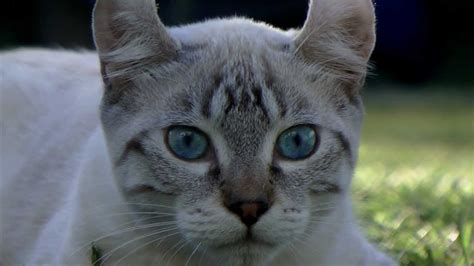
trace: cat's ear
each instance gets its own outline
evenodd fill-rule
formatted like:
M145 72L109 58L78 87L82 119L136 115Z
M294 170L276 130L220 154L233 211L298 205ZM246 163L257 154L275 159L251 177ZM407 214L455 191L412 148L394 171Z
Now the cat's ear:
M102 65L104 77L111 78L132 72L138 68L151 64L172 60L178 49L178 44L169 34L158 16L156 4L154 0L98 0L94 9L93 22L94 37L96 46L98 50Z
M295 44L298 53L306 60L314 64L321 64L331 71L350 81L358 81L365 76L368 61L374 48L375 42L375 14L372 0L311 0L307 19L301 31L296 37Z

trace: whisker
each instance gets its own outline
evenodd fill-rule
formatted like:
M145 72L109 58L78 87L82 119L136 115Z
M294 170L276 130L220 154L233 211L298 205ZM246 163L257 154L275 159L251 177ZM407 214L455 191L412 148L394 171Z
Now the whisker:
M166 232L172 231L173 230L177 230L177 228L178 227L174 226L173 227L165 229L149 234L143 235L139 237L135 238L124 243L113 249L102 256L95 262L93 263L101 262L101 264L105 264L105 263L113 254L116 251L123 247L124 247L129 244L145 238L159 234Z
M157 239L153 239L152 241L147 242L144 244L134 249L121 258L117 261L116 260L115 265L119 265L119 263L137 251L147 246L157 242L159 241L157 248L162 242L162 241L168 237L175 235L180 233L181 232L177 232L175 233L169 234L165 236L161 237ZM179 230L177 229L176 229L174 230Z
M328 202L324 202L313 204L311 205L314 207L319 206L323 206L331 204L335 204L335 202L333 201L326 201Z
M330 201L332 202L326 202L315 204L309 205L312 207L319 207L331 205L335 206L337 203L335 202Z
M176 215L175 213L171 213L155 212L149 211L151 212L129 212L117 213L107 214L102 216L98 216L98 218L106 217L123 216L127 215L142 214L148 214L155 215L153 214L167 216L172 216Z
M173 209L174 211L175 207L174 206L164 205L159 204L143 203L117 203L115 204L106 204L98 205L94 206L98 209L102 209L104 207L109 207L132 206L141 206L158 207Z
M311 236L309 237L323 233L323 230L320 228L315 228L311 229L308 229L305 231L309 233L308 236ZM310 239L308 238L306 238L306 241L310 241ZM333 237L334 237L334 235L330 235Z
M338 206L335 204L324 204L324 205L310 206L312 207L308 209L312 210L315 210L329 208L335 208Z
M200 246L201 246L202 242L200 242L196 247L192 253L191 254L187 261L186 260L185 266L189 266L188 265L191 260L191 259L195 253L196 253Z
M321 220L311 219L310 221L317 224L326 224L330 225L339 224L351 224L354 222L350 221L325 221Z
M174 257L176 257L176 256L179 252L180 251L189 243L192 241L187 240L189 241L185 241L174 253L170 258L168 261L168 263L165 265L169 265L169 263L171 263Z
M203 259L206 252L208 251L209 247L207 246L204 250L200 257L198 266L201 266L202 262Z
M299 242L305 249L308 245L310 240L311 239L307 238L301 237L303 238L297 238L293 241L295 241Z
M288 246L291 253L294 261L295 261L296 265L301 265L300 262L301 262L301 258L298 256L300 256L299 252L297 255L297 250L293 243L289 243Z
M311 209L310 211L311 213L324 211L329 210L335 209L335 207L333 206L331 207L323 208Z
M98 215L94 214L90 214L83 216L85 221L82 223L80 223L80 225L84 225L85 223L89 222L88 219L89 217L93 217L96 219L100 219L114 217L126 216L129 215L129 216L136 215L157 215L156 218L161 217L172 217L176 215L175 213L152 212L151 212L125 212L121 213L113 213Z
M301 247L296 249L299 250L303 249L303 253L304 251L304 249L310 248L311 252L316 252L321 254L321 251L313 248L310 241L311 241L311 237L313 233L314 234L320 233L323 231L315 229L317 230L307 230L306 232L310 233L308 234L303 234L294 239L294 241L297 241Z
M157 216L153 216L141 219L133 220L133 221L122 224L116 227L114 230L118 230L122 227L126 227L128 225L134 224L138 224L145 221L160 218L165 217L167 216L159 215L155 215Z
M162 222L158 223L155 223L127 228L126 229L116 230L110 233L103 236L97 238L91 241L88 241L72 252L70 256L72 256L83 249L88 247L91 243L95 243L106 238L138 230L161 227L159 226L173 225L176 223L174 222Z
M177 246L186 241L187 240L182 239L179 241L165 252L161 258L163 260L164 260L170 251L174 250ZM157 260L159 258L158 256Z

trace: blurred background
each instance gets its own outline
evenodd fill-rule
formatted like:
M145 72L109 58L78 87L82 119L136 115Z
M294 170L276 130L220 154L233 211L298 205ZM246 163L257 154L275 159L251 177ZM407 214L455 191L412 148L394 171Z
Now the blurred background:
M367 104L367 117L363 133L359 166L356 173L353 192L361 224L372 238L404 265L473 265L474 241L474 78L474 0L376 0L376 8L378 19L378 42L373 58L374 70L363 93ZM26 1L6 1L2 3L0 50L18 47L93 48L90 26L90 15L95 0L30 0ZM243 0L235 1L213 0L159 0L159 14L166 25L179 25L211 18L237 15L250 17L285 29L302 27L307 12L308 0Z
M474 1L466 0L451 1L447 0L378 0L376 5L378 16L378 44L373 59L377 68L377 77L403 83L418 84L431 81L445 84L474 85L474 37L472 17L474 10ZM90 32L90 14L95 0L30 0L25 2L5 1L2 5L0 48L23 46L39 46L77 48L85 47L92 48L93 44ZM238 15L251 17L285 29L301 27L306 15L308 0L262 0L258 1L246 0L233 1L211 0L159 0L161 19L168 25L179 25L214 17Z

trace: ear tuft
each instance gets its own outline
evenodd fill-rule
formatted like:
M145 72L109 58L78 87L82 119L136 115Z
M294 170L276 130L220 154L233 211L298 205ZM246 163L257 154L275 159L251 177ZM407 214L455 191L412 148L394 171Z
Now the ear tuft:
M165 27L158 17L156 5L154 0L98 0L94 9L93 22L94 37L101 61L105 78L112 78L128 74L133 74L134 71L149 64L155 64L173 59L178 49L178 45L168 33Z

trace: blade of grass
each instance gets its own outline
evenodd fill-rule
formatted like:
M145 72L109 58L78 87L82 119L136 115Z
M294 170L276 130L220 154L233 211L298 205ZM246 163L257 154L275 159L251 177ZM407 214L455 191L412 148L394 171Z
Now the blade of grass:
M468 224L464 223L462 222L463 221L459 222L457 226L460 233L460 235L458 239L460 243L462 249L464 260L465 258L466 265L471 265L470 254L470 250L472 231L472 224Z

